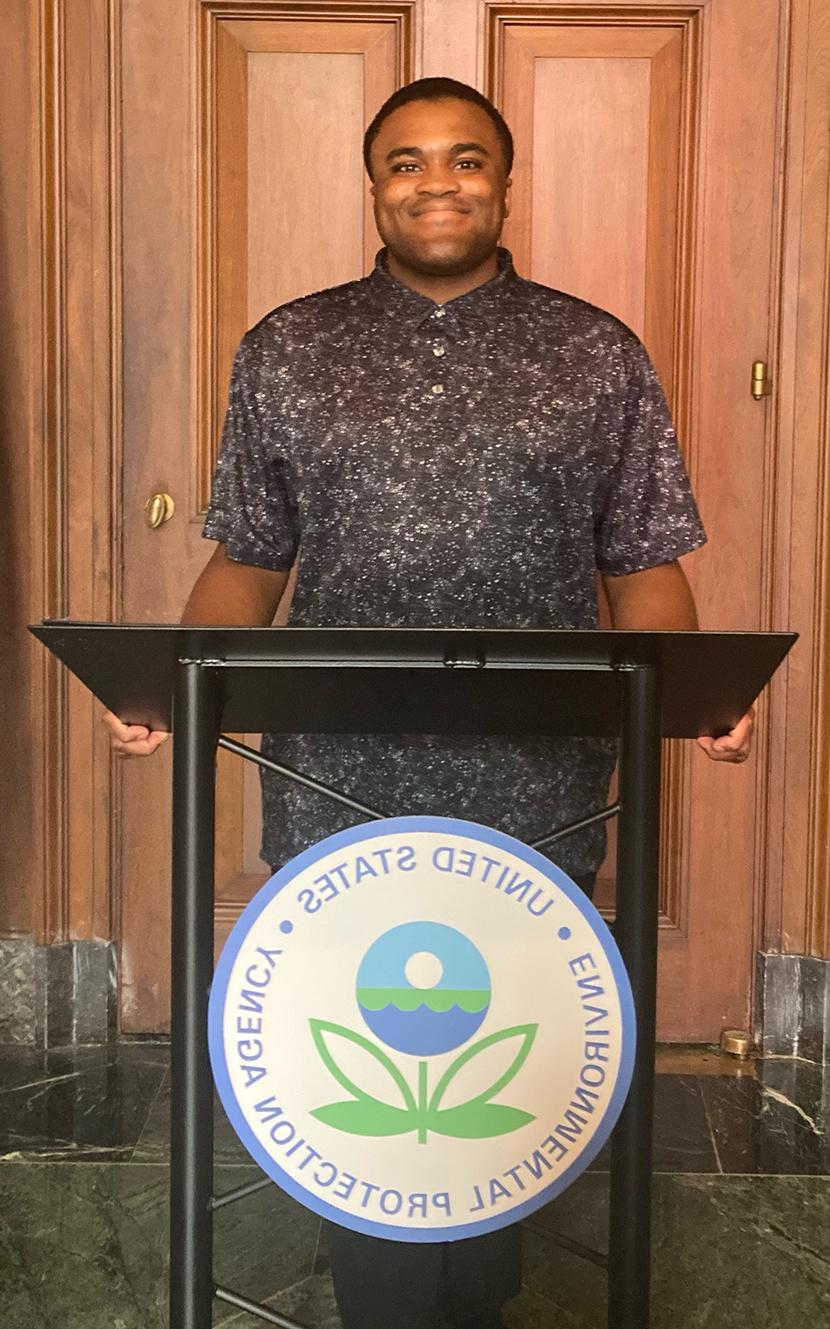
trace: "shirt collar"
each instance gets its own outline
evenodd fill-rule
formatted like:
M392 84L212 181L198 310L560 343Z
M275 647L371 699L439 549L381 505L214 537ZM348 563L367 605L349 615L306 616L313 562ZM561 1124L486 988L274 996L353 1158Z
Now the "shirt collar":
M389 273L386 261L387 252L385 248L377 253L374 270L367 279L375 302L387 315L408 326L418 326L432 316L437 307L443 308L447 314L455 314L465 317L491 314L503 304L506 293L512 289L517 280L511 254L505 247L497 250L498 270L495 276L478 287L439 306L435 301L415 291Z

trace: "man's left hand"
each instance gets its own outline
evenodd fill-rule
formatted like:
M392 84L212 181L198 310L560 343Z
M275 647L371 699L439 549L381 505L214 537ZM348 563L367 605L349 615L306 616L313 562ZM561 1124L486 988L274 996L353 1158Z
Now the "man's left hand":
M754 723L754 709L751 708L731 731L717 738L706 736L698 738L697 742L706 754L714 761L737 763L744 762L750 756Z

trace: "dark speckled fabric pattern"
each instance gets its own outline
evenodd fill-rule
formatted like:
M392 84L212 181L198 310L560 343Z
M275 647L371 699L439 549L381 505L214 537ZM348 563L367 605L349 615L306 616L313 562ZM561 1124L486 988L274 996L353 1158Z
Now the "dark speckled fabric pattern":
M465 626L589 628L596 626L595 569L615 577L670 561L700 545L704 537L659 384L640 341L615 318L577 299L517 277L507 251L501 251L498 277L441 307L390 277L380 257L372 276L289 303L266 316L244 339L235 361L228 416L204 535L224 542L231 559L278 570L299 564L292 625ZM423 812L469 817L529 839L602 805L613 763L613 745L595 740L562 740L267 737L263 749L395 815ZM356 818L327 800L267 774L263 779L264 857L275 865ZM601 860L605 836L601 826L557 847L556 860L571 873L589 874Z

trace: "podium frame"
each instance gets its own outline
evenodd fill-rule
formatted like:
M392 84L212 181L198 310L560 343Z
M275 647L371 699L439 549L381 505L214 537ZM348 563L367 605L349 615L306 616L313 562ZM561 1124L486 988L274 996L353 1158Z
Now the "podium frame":
M568 717L569 694L599 675L616 695L619 747L618 804L586 818L582 826L618 813L616 940L629 976L636 1015L637 1043L631 1087L612 1138L608 1267L608 1329L645 1329L649 1326L653 1096L656 1011L661 736L690 736L713 729L702 714L690 715L686 727L664 723L664 687L676 686L684 655L670 650L681 639L725 638L737 672L721 690L722 665L713 644L709 674L694 681L702 694L720 692L717 726L722 730L737 721L797 638L792 634L687 634L462 630L280 629L170 629L56 622L31 629L111 707L135 723L153 705L147 697L125 702L116 682L108 688L97 679L95 643L105 632L173 636L173 832L171 1061L172 1065L170 1291L170 1329L209 1329L214 1296L287 1329L295 1323L213 1283L212 1211L270 1182L256 1182L225 1196L213 1196L213 1085L207 1043L208 998L213 974L213 921L216 746L241 749L220 735L234 666L242 687L256 674L290 678L306 665L309 689L322 659L330 670L377 669L374 680L402 667L389 639L406 645L430 637L430 648L417 673L408 674L413 691L434 689L436 675L464 670L463 698L486 673L495 643L506 647L496 667L508 672L503 684L518 697L530 684L550 689L552 675L559 686L555 711L539 721L535 733L573 733ZM276 649L251 652L251 640L267 631ZM448 732L410 728L396 715L397 732ZM510 732L503 714L487 732ZM298 714L295 732L311 732ZM363 732L393 732L388 716L384 727ZM315 732L340 732L328 726Z

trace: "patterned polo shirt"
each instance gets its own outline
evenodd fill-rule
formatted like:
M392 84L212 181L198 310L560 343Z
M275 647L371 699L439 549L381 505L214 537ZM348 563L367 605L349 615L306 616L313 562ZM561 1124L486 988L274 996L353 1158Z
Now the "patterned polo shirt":
M245 336L235 360L223 440L204 535L225 544L230 559L276 571L299 565L291 625L594 628L597 622L596 572L618 577L672 561L705 540L659 382L640 341L619 320L581 300L516 276L508 251L500 250L498 275L472 291L440 306L390 276L382 250L371 276L293 301L273 311ZM265 736L263 750L392 815L427 813L470 818L529 840L603 806L616 745L601 739ZM311 843L361 818L319 795L263 771L263 857L276 866ZM601 825L556 845L555 860L575 875L595 871L605 849Z

